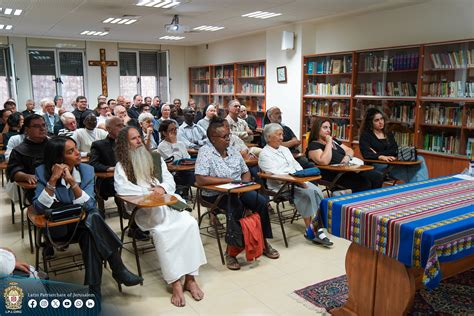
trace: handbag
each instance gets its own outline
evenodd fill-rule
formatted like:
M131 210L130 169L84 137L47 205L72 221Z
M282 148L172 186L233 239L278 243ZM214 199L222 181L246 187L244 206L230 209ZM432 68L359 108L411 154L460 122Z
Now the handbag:
M236 221L233 217L232 213L228 213L226 217L226 227L225 240L228 245L234 246L242 248L244 247L244 241L242 229L240 223Z
M401 146L398 148L398 152L397 159L400 161L417 161L417 155L416 148L411 146Z
M76 234L78 227L85 212L85 210L83 206L79 204L68 204L66 205L62 205L58 207L47 209L44 212L44 216L46 220L45 229L47 238L49 242L54 248L59 249L63 249L67 248L72 241ZM81 219L76 222L74 230L69 239L65 242L58 243L54 241L50 231L48 223L52 222L56 223L64 221L71 220L72 219Z
M312 168L303 169L295 172L289 175L291 175L297 177L302 177L317 176L321 174L320 169L316 167L312 167Z

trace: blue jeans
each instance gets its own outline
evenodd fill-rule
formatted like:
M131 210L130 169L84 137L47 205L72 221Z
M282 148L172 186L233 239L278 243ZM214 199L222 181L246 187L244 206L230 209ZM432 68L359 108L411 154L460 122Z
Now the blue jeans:
M409 166L399 165L392 165L390 166L386 164L373 164L375 169L383 172L385 168L391 167L391 170L389 172L389 176L396 179L404 181L405 183L423 181L429 179L428 169L427 168L426 163L423 157L418 155L417 159L421 161L421 164L413 165Z

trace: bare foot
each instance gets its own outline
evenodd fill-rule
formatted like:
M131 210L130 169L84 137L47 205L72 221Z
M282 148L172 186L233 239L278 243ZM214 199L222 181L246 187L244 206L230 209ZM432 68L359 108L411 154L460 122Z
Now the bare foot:
M172 287L173 293L171 299L171 303L176 306L178 307L182 307L185 306L185 299L183 291L183 287L180 280L178 280L173 283L172 282Z
M187 275L185 279L184 288L186 290L190 292L193 298L197 301L199 301L203 299L204 295L203 291L201 290L196 281L194 277L194 276Z

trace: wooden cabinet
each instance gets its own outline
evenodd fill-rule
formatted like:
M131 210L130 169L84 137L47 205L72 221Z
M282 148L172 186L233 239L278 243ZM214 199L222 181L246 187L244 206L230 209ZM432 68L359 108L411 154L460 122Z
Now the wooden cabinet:
M226 110L228 102L233 99L238 99L241 104L246 106L248 111L256 117L258 125L262 127L263 118L266 108L266 68L265 61L249 61L251 62L236 63L190 68L190 97L204 101L197 103L202 108L208 104L212 103ZM195 79L198 75L202 73L211 75L205 76L208 86L207 90L198 88L205 88L203 81Z
M211 67L209 66L203 66L201 67L193 67L189 68L189 84L190 98L193 98L195 101L197 106L202 110L210 101L210 91L211 79L210 75Z
M474 40L430 44L348 52L337 54L315 55L304 56L302 115L302 137L310 130L312 120L319 117L328 117L332 119L334 136L347 142L357 149L359 131L366 110L371 107L376 107L383 111L389 119L389 128L394 132L398 145L416 146L427 162L431 177L446 175L462 171L467 167L469 157L474 157Z

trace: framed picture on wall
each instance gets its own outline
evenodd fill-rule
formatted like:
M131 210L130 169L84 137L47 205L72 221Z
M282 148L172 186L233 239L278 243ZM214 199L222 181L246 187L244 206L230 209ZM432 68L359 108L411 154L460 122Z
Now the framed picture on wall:
M280 83L286 83L287 81L287 73L286 66L280 66L282 67L277 67L277 82Z

